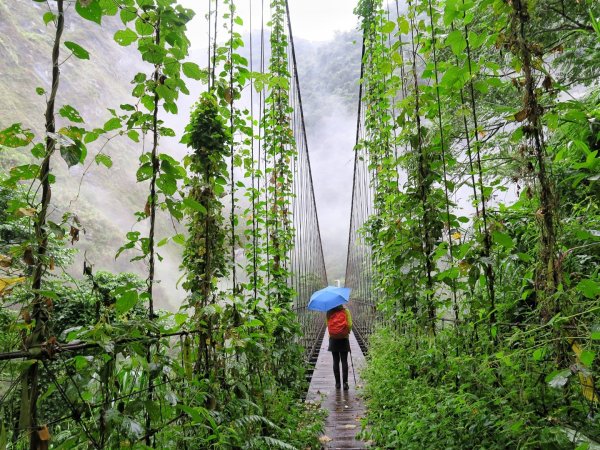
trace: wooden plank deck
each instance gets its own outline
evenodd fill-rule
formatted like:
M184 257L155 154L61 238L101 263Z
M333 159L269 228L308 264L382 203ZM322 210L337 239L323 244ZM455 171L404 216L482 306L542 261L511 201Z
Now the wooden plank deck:
M355 436L361 429L360 419L364 416L365 410L359 391L361 384L359 377L359 372L365 361L364 356L353 333L350 337L350 343L356 376L357 386L355 386L350 358L348 362L349 366L349 384L350 388L347 392L342 389L336 390L332 367L333 363L331 353L327 351L329 336L326 332L321 345L320 351L307 396L308 401L321 402L322 407L330 410L326 422L326 428L321 440L324 449L362 449L367 448L366 443L356 440Z

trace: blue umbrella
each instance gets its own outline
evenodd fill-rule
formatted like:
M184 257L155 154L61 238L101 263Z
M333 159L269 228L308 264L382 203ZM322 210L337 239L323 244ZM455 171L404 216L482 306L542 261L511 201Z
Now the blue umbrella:
M329 286L313 293L307 307L309 310L320 311L326 311L348 302L350 295L351 288L341 288Z

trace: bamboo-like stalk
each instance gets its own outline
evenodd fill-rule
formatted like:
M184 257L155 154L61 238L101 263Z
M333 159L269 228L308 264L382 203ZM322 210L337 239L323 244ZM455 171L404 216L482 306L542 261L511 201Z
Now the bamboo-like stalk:
M448 185L447 172L447 161L445 137L443 127L439 81L438 60L436 47L437 41L432 4L432 0L428 0L428 6L432 38L432 46L433 52L432 54L434 66L435 87L437 104L437 113L440 141L440 146L442 163L445 206L447 217L447 231L449 248L448 251L450 266L454 268L454 264L453 247L454 249L450 219L450 206ZM456 279L452 277L451 282L452 301L455 319L459 321L459 307L457 299L457 294Z
M427 291L426 296L427 320L429 331L432 335L436 335L435 322L435 307L431 292L433 289L433 279L432 274L434 269L432 258L432 253L433 247L431 234L432 230L431 215L429 211L430 207L428 200L430 193L429 169L425 151L423 148L423 140L421 124L420 98L420 94L416 63L418 53L416 44L416 39L418 39L418 28L414 22L414 18L411 17L411 33L412 65L413 85L415 100L415 108L414 108L416 127L416 143L413 147L417 150L418 166L417 180L420 202L423 209L421 220L421 224L423 236L422 247L425 263L426 285ZM409 8L413 7L412 2L408 1ZM417 36L414 35L416 30Z
M483 255L486 259L485 266L485 272L488 294L490 303L489 307L490 313L490 318L489 323L490 333L496 322L495 275L492 263L488 260L491 254L492 242L488 221L488 217L486 201L484 190L483 173L481 158L480 140L478 134L478 117L476 108L473 75L473 69L468 27L465 23L464 28L464 35L466 43L466 50L469 74L470 109L473 122L474 143L478 177L478 183L481 206L481 216L483 223Z

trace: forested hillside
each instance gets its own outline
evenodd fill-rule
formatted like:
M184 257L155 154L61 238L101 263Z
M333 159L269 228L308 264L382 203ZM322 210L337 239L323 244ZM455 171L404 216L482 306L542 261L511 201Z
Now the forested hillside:
M143 208L146 201L144 190L131 175L130 167L137 164L140 153L139 144L116 130L109 134L108 142L93 142L87 147L90 155L85 164L69 168L65 161L57 160L55 167L58 183L52 201L52 215L57 221L66 211L76 215L80 225L77 239L73 246L78 252L68 272L81 277L84 256L98 270L143 272L140 262L132 265L127 257L114 258L124 239L124 234L137 225L133 213ZM2 71L4 80L0 85L0 94L4 100L0 106L0 128L19 122L39 135L43 133L43 110L47 93L36 94L36 88L49 85L51 74L49 55L52 43L42 16L48 7L42 3L2 0L0 4L1 18L0 23L1 37L0 56L4 62ZM83 119L94 127L101 127L112 117L109 108L118 110L119 105L131 98L131 84L122 80L129 80L142 68L141 59L133 51L103 37L93 23L74 16L74 21L65 29L65 40L79 43L90 55L84 59L71 56L60 67L65 76L61 82L57 103L71 105L80 112ZM165 307L176 308L184 294L175 290L176 273L180 251L173 245L163 250L167 259L158 271L167 289L161 291L159 303ZM30 162L30 157L22 152L4 151L1 156L3 170ZM104 17L105 33L113 34L118 30L119 22L113 17ZM160 222L162 233L176 234L164 220ZM68 124L68 119L60 117L57 124L59 128ZM91 157L99 152L111 159Z

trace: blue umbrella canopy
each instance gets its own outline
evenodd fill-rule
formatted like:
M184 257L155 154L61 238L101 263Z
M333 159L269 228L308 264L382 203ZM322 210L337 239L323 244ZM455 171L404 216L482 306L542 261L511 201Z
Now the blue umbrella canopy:
M313 293L307 307L309 310L320 311L326 311L348 302L351 290L350 288L341 288L329 286Z

